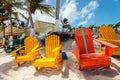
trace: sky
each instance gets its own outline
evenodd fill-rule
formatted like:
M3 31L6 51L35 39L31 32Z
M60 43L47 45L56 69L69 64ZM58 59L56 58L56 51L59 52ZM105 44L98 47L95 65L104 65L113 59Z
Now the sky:
M82 26L87 27L94 24L97 26L99 26L104 24L108 25L106 24L117 24L115 23L120 22L120 0L60 0L60 24L62 19L67 18L69 22L69 24L73 27L78 27L80 25L84 25ZM39 20L42 21L50 22L55 23L55 18L53 18L45 14L43 15L38 12L40 11L36 11L36 12L33 16L34 22ZM46 4L48 4L52 6L56 7L56 0L46 0L45 3Z

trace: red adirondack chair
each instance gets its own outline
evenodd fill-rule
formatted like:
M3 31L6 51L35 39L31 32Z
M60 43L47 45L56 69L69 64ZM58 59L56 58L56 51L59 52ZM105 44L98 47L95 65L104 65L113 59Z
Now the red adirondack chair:
M72 44L72 50L78 61L80 71L81 70L88 69L103 68L109 68L111 63L111 61L110 57L112 54L115 48L119 47L118 46L111 44L107 42L106 42L96 39L94 40L106 46L105 51L104 53L106 54L95 53L94 46L93 42L92 33L91 29L87 28L83 28L85 29L79 29L75 30L75 40Z

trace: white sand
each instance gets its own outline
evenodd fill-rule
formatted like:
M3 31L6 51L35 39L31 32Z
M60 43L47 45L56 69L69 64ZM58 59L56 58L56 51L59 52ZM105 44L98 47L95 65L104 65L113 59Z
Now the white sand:
M112 56L112 62L111 66L109 70L104 69L98 70L100 69L93 70L89 70L79 71L77 67L77 63L76 59L72 53L71 50L71 44L73 40L70 40L66 42L62 42L64 43L63 46L63 51L65 51L66 52L69 59L68 60L64 60L61 64L61 69L62 70L58 71L55 69L48 68L40 70L39 70L36 72L34 68L31 64L30 62L22 64L20 67L17 67L17 66L14 61L14 57L10 56L12 55L5 54L5 53L0 50L1 53L0 54L0 80L120 80L120 55L119 57L115 57L113 58Z

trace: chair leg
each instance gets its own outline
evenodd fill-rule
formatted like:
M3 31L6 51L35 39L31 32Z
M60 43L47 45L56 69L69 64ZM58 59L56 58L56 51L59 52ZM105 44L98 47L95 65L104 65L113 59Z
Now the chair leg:
M60 67L58 63L56 66L57 70L60 70Z
M20 63L17 63L18 68L20 65Z
M108 65L104 68L109 69L110 69L110 65Z
M38 71L38 67L35 67L35 70Z
M83 69L83 67L82 69L80 65L79 68L79 70L82 71Z

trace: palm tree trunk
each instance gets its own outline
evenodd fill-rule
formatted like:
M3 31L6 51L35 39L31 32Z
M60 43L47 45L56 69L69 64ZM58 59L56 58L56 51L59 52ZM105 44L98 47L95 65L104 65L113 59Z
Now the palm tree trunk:
M2 44L4 47L5 43L5 31L4 22L2 20L2 24L3 32L3 39L2 37L3 41Z
M12 45L13 35L13 31L12 20L11 16L12 16L10 12L10 36L9 41L10 43L8 44Z
M24 39L27 34L27 32L29 21L29 17L28 17L25 29L24 30L24 31L21 36L20 39Z
M59 14L60 4L60 0L56 0L56 14L55 27L55 31L59 31Z
M29 22L29 17L28 17L25 29L25 33L27 33L28 26Z
M29 16L31 24L31 31L30 29L31 33L30 31L30 36L34 36L35 34L34 30L34 26L32 16L31 11L29 11Z
M31 24L31 30L30 35L33 36L35 35L34 28L33 19L32 18L32 14L30 10L30 4L28 0L26 0L27 10L28 8L29 17Z
M10 13L10 28L11 26L10 31L10 36L12 36L13 32L12 20L11 15Z

